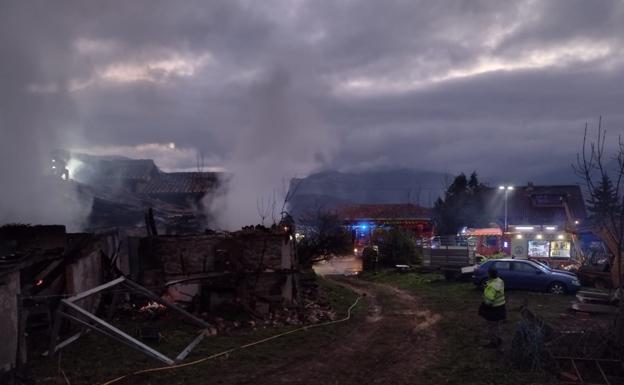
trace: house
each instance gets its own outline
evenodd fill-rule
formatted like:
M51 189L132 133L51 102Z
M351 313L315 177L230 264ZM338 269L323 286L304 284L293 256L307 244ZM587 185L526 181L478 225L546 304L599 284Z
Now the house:
M430 238L434 233L434 229L431 210L414 204L357 204L342 207L338 209L338 213L344 224L347 228L351 230L354 240L354 250L356 254L361 252L362 248L373 243L373 232L377 229L386 229L398 228L406 231L416 239L425 238Z
M581 188L577 185L568 185L540 186L530 183L525 186L514 187L513 190L501 191L494 189L489 190L490 202L498 202L499 213L497 217L498 222L504 227L504 223L508 223L505 233L506 253L516 258L531 258L545 261L551 264L566 264L578 254L577 226L585 222L587 215ZM505 220L504 199L507 199L506 222Z
M209 208L203 206L203 198L207 195L217 195L224 179L222 173L212 172L165 172L159 169L152 159L130 159L125 157L62 153L53 157L53 167L66 168L69 177L56 173L63 179L71 179L66 183L76 183L91 198L92 205L87 228L91 230L118 228L131 228L144 224L146 211L153 208L156 224L161 230L173 233L197 231L209 224L210 215Z
M211 172L179 172L165 173L161 172L148 180L137 192L139 194L162 200L170 203L179 204L199 204L204 196L208 193L215 192L219 185L219 173Z
M67 162L69 170L69 178L79 181L88 185L113 191L119 190L132 193L136 193L149 181L153 178L159 175L160 171L152 159L131 159L123 157L113 157L95 156L83 154L71 154L70 158Z
M72 155L81 164L74 171L71 177L97 189L122 190L126 192L161 199L175 203L185 202L189 197L195 200L199 200L207 193L214 191L218 186L220 174L213 172L164 172L159 169L152 159L132 159L120 157L103 157L80 154Z
M569 219L582 223L587 217L583 196L579 185L556 185L552 186L544 185L540 186L529 183L525 186L517 186L508 192L507 203L507 223L521 225L556 225L565 228ZM504 193L494 188L489 191L491 200L496 200L496 195L500 204L504 199ZM505 213L501 204L497 218L503 225ZM570 218L568 218L565 206L569 209Z

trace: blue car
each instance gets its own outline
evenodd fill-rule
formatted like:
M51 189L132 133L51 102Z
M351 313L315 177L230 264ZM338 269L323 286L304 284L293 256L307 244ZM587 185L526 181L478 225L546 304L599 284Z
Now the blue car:
M567 293L572 294L578 291L581 287L578 277L573 273L562 270L552 269L543 264L539 264L529 260L507 259L497 259L488 261L482 264L474 271L473 278L473 282L480 287L484 287L488 279L488 270L492 267L496 268L498 272L498 276L504 281L506 289L513 289L539 291L544 291L556 294L563 294Z

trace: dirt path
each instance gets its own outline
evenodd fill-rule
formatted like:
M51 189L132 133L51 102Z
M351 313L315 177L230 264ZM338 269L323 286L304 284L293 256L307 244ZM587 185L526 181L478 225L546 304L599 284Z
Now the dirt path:
M417 299L408 293L392 287L352 279L338 278L337 282L357 292L366 294L368 310L366 321L354 326L353 330L345 336L338 337L325 351L308 352L289 361L258 372L253 380L238 382L252 384L359 384L415 384L427 382L422 374L422 370L436 354L438 348L434 324L439 320L439 316L421 307Z

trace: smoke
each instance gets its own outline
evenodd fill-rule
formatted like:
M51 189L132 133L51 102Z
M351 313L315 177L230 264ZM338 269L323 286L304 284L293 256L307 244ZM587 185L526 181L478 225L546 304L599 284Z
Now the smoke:
M31 22L33 9L23 2L4 2L0 14L0 45L2 52L0 63L0 170L0 223L22 223L65 224L70 230L79 228L88 214L90 205L89 198L79 193L76 185L45 174L51 174L51 155L53 150L65 146L67 138L72 138L76 133L71 124L74 112L72 99L65 90L72 64L67 62L69 48L65 34L63 19L60 15L47 15L36 22Z
M247 225L260 223L263 216L267 216L264 225L270 225L274 220L278 222L291 178L305 175L322 167L334 149L329 133L318 117L314 103L316 88L304 65L292 65L287 67L283 65L275 65L250 88L246 104L241 107L241 112L246 114L246 124L241 129L224 166L230 175L224 186L223 194L207 199L206 205L217 218L217 227L232 230Z
M118 158L123 157L135 159L152 159L160 170L167 172L176 172L214 171L216 172L223 171L221 168L212 166L221 163L221 159L217 156L204 154L196 148L192 147L182 147L173 142L167 143L146 143L135 145L102 146L98 145L81 148L73 148L71 153L91 155L107 158ZM80 167L80 160L72 158L70 162L73 165L67 165L70 170L70 175L78 175L73 171Z

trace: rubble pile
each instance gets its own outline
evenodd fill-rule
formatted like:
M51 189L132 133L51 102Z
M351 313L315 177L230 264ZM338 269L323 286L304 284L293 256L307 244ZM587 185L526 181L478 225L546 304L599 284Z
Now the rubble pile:
M328 303L322 303L308 302L304 307L303 313L294 308L282 308L268 314L265 319L250 318L245 320L228 320L222 317L217 316L213 316L207 313L202 314L202 319L209 323L210 327L206 328L205 336L213 336L233 333L237 331L252 330L275 328L291 325L295 326L315 324L332 321L338 318L334 310L330 307Z

